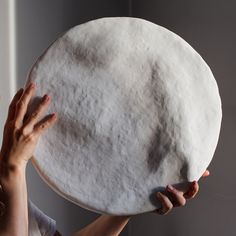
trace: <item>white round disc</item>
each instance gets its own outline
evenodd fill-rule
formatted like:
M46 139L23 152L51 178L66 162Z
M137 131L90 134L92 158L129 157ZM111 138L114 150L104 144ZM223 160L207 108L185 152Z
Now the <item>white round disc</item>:
M30 106L29 113L36 105L39 97L46 93L52 98L48 113L57 112L59 120L40 139L33 158L33 163L38 172L46 183L65 198L85 208L98 212L119 215L136 214L153 210L160 206L154 194L158 190L165 188L167 184L178 184L199 179L208 166L213 156L218 140L222 116L221 102L217 85L210 68L196 51L180 37L167 29L142 19L125 17L115 17L95 20L72 28L53 43L36 62L29 74L28 80L36 83L36 94Z

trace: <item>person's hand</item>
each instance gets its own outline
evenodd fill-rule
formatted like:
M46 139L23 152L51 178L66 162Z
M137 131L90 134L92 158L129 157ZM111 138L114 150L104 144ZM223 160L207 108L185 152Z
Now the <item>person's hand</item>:
M197 181L193 181L190 186L188 190L185 192L180 191L170 185L167 186L164 192L157 192L156 195L159 200L161 203L162 207L153 211L155 213L157 213L163 215L165 215L171 211L173 207L177 207L184 206L186 203L187 199L191 199L195 197L199 190L199 186ZM210 173L207 169L202 176L202 177L206 177L209 176Z
M50 103L50 99L48 95L44 95L41 99L39 104L28 117L25 117L27 111L28 105L33 95L36 88L35 83L29 83L25 89L20 89L15 95L9 107L7 119L4 128L2 145L0 153L0 165L3 167L2 172L5 165L11 167L26 166L27 162L32 156L38 140L42 133L48 129L56 120L56 115L55 113L48 115L41 119L40 118Z

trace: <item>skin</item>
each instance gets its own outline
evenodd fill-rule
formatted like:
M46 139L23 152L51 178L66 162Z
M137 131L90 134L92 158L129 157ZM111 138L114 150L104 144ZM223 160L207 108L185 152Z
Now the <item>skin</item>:
M34 93L36 88L35 84L31 83L19 90L14 97L9 107L7 119L4 127L3 140L0 155L0 236L28 236L28 214L27 197L26 168L28 161L32 158L35 148L40 137L46 131L57 121L57 113L47 115L42 118L50 103L50 98L47 94L43 96L40 103L30 115L26 116L28 105ZM81 230L73 234L73 236L114 236L119 235L132 216L116 216L102 215L93 222ZM194 198L199 190L199 186L197 182L193 180L187 192L180 191L169 184L164 191L155 193L161 203L162 207L152 212L165 215L175 207L185 206L187 200ZM209 171L205 171L203 177L209 176ZM61 235L57 230L55 236Z
M28 219L27 196L27 190L25 174L26 166L33 153L39 138L56 120L56 114L51 114L40 120L40 116L46 109L50 100L48 96L44 96L40 104L30 116L24 120L29 102L35 91L35 85L31 83L24 89L19 90L14 97L9 107L7 119L4 128L3 140L0 155L0 171L1 193L1 200L5 206L5 211L3 216L0 220L0 236L10 236L19 235L24 236L28 236Z

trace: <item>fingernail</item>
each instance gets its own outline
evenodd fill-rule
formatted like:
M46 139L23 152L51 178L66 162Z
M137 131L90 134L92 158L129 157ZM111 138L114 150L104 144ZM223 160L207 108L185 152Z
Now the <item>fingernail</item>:
M52 118L53 116L53 118L57 116L57 114L56 113L52 113L51 116Z
M172 191L176 189L171 185L167 185L167 189L171 191Z
M32 81L30 84L30 88L35 88L35 85Z
M46 101L50 100L50 98L46 93L43 97L43 100Z

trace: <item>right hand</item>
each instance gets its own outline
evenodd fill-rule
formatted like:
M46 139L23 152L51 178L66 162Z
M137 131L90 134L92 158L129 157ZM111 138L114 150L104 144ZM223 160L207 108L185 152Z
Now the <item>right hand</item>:
M165 215L171 211L174 207L181 207L185 206L187 199L193 199L197 194L199 190L199 185L197 181L193 181L186 192L183 192L175 188L171 185L168 185L165 190L164 192L157 192L157 196L161 204L161 209L160 207L159 209L152 211L161 215ZM207 169L203 174L202 177L206 177L210 175L210 173ZM169 193L171 197L171 198L168 197Z
M45 132L49 127L53 125L57 118L55 113L45 116L43 119L39 120L41 116L49 105L50 97L46 94L41 98L41 102L27 118L27 120L25 116L27 111L28 105L34 93L35 89L35 84L31 82L26 87L19 90L14 97L9 107L8 116L4 128L3 138L2 145L0 153L0 175L4 169L5 166L10 167L25 167L28 161L33 155L36 145L41 134Z

